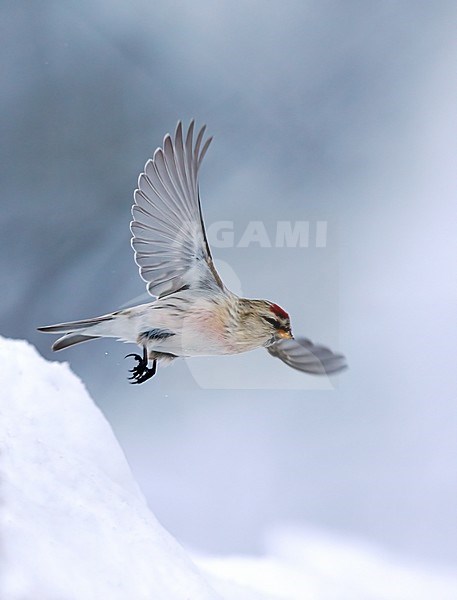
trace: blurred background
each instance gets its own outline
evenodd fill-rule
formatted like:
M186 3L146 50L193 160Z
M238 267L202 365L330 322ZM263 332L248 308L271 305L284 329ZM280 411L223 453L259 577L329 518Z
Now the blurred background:
M309 526L359 538L431 564L453 565L457 559L457 471L456 280L457 10L455 2L389 1L221 2L81 1L77 2L6 0L1 5L1 251L0 334L32 341L46 358L70 362L112 425L152 510L171 533L190 547L209 553L262 552L266 532L278 525ZM52 338L36 332L37 326L103 314L132 303L148 301L131 252L129 225L132 194L144 163L180 118L187 123L193 116L215 136L201 171L201 192L206 225L233 222L233 247L214 247L213 254L230 287L251 297L266 297L285 307L292 316L294 331L345 353L351 368L339 377L324 381L294 372L260 350L243 357L180 360L143 386L128 386L126 353L136 349L108 340L85 344L55 356L50 349ZM276 247L275 234L278 221L309 221L309 247ZM271 244L238 244L251 221L262 221ZM326 245L320 248L315 239L318 220L327 223Z

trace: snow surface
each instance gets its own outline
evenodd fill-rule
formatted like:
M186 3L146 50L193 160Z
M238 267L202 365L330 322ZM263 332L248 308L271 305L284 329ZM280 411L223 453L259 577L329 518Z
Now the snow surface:
M272 598L289 600L457 600L457 574L443 568L434 568L409 561L402 557L392 555L376 547L359 541L309 528L302 529L282 527L268 536L265 557L233 557L227 558L201 557L197 562L212 577L213 586L222 593L229 589L230 582L234 581L263 594L263 599ZM225 581L227 588L220 585L220 581ZM238 598L235 594L226 598Z
M128 600L153 599L164 600L215 599L219 597L206 582L183 549L160 525L150 511L132 476L125 458L108 424L88 395L83 385L65 364L47 362L26 342L0 339L0 394L1 492L0 521L2 546L1 569L1 600L99 600L103 598Z
M149 510L110 427L78 379L65 364L46 362L27 342L0 339L0 596L1 600L170 600L428 600L455 600L457 596L457 573L415 564L364 544L311 529L283 528L269 534L264 557L191 557L161 526Z

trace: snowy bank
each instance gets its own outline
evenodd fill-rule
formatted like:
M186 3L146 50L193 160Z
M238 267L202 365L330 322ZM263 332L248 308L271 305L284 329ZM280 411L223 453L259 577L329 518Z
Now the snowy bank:
M65 364L46 362L27 342L7 340L0 338L0 600L240 600L428 600L435 598L450 600L457 598L457 574L418 565L382 552L373 547L313 530L281 529L268 537L265 557L191 557L160 525L149 510L110 427L78 379Z
M1 580L0 597L4 600L97 600L104 598L124 600L195 600L213 600L219 597L206 582L183 549L160 525L150 511L131 474L129 467L109 425L88 395L83 385L65 364L45 362L27 342L0 339L0 459L1 493L0 516L1 548L0 568Z

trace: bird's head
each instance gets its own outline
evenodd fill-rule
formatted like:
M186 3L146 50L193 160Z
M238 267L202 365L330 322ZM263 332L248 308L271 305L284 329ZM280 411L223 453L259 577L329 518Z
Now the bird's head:
M262 312L260 316L268 328L272 338L272 341L276 341L279 339L291 339L292 337L290 318L287 312L275 303L266 302L267 310Z
M258 345L267 346L281 339L289 339L293 337L292 335L289 315L280 307L276 304L265 300L251 300L243 299L241 302L241 311L240 318L243 333L251 339L257 340Z

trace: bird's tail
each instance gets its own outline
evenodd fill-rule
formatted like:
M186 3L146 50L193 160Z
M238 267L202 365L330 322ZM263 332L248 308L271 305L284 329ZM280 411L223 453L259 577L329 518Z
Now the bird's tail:
M106 315L99 317L89 319L58 324L49 326L39 327L38 330L42 332L54 334L55 333L64 333L64 335L55 341L52 348L55 352L77 344L99 338L109 334L108 329L104 327L105 323L113 320L114 315Z

